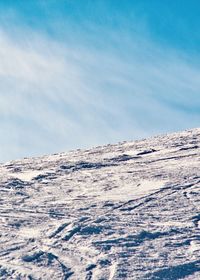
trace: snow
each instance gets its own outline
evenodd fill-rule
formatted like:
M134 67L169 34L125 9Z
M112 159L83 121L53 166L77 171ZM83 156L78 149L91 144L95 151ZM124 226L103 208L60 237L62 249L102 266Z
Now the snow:
M39 175L41 175L41 171L37 171L33 170L33 171L22 172L10 173L9 175L12 177L17 178L24 181L30 181L35 177Z
M121 279L171 279L175 280L182 279L200 279L200 128L133 142L126 142L94 148L89 150L80 150L58 154L9 162L0 166L0 279L56 279L116 280Z
M165 185L165 181L159 180L141 180L143 181L139 181L132 184L125 184L127 183L122 181L120 188L116 188L110 189L106 191L106 197L104 196L100 196L96 198L99 200L121 201L126 201L127 199L127 194L129 199L136 199L152 193L156 190L160 189Z

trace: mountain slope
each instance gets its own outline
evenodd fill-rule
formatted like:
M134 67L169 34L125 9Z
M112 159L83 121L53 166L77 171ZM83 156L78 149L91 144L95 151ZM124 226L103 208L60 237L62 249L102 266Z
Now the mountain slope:
M84 151L80 150L59 154L10 162L0 166L0 279L106 279L110 280L119 279L200 279L200 129L194 129L189 131L156 137L146 140L109 145Z

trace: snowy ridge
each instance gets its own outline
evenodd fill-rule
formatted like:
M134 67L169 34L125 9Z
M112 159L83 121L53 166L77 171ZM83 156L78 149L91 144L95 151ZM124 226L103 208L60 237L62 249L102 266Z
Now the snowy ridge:
M146 140L103 146L84 151L80 150L59 154L10 162L6 164L0 165L0 279L84 279L88 280L143 279L194 279L200 279L200 129L193 130L156 137Z

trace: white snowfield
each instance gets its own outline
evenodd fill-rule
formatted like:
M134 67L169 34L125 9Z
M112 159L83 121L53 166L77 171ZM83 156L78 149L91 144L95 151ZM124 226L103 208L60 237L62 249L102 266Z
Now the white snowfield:
M167 279L200 279L200 129L195 129L185 132L156 137L146 140L109 145L88 150L80 150L36 158L19 160L0 165L0 279L58 280L63 279L89 280L146 279L156 280Z

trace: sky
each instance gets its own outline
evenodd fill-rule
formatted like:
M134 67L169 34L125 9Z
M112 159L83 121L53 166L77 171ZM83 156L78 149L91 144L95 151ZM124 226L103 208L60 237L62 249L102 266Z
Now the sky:
M89 148L99 145L145 138L149 136L199 127L200 119L200 4L199 0L133 0L34 0L0 0L0 163L20 158L62 152L80 148Z

